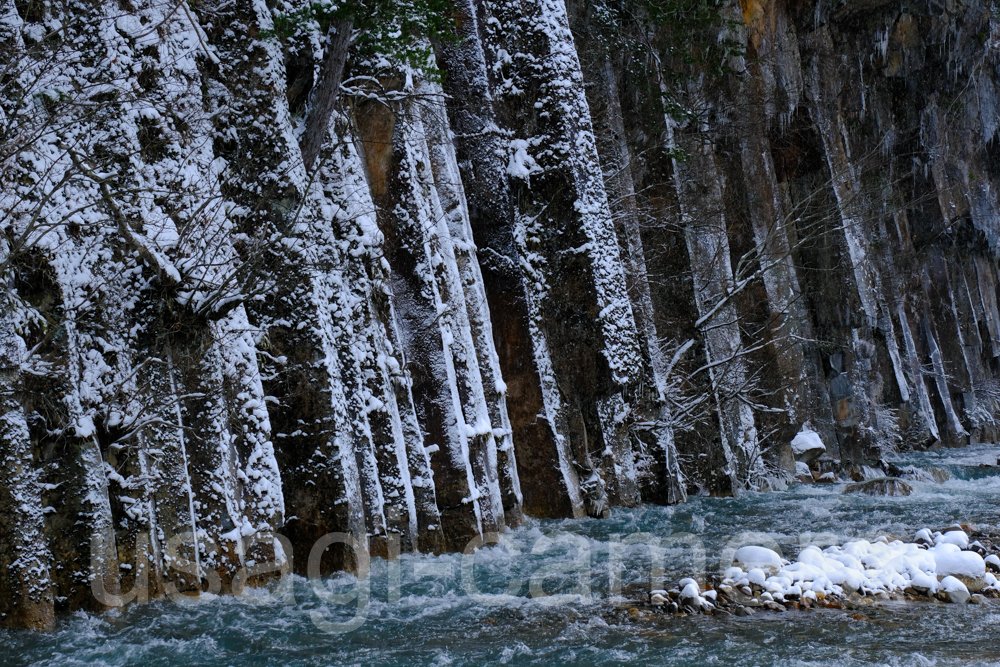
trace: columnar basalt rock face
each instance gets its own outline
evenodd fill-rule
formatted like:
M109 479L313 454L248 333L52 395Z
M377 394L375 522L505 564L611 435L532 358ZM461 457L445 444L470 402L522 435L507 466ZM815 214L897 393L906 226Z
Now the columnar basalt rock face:
M542 368L536 357L535 333L530 324L528 295L530 281L521 269L521 258L515 224L515 202L504 158L509 152L510 139L499 124L502 111L494 103L497 72L487 61L482 42L483 22L488 20L487 7L471 2L456 2L458 34L462 42L442 45L438 50L438 60L448 73L445 90L454 99L449 117L455 136L456 155L468 205L470 229L477 252L487 304L490 309L499 366L509 399L507 404L519 472L532 482L521 487L525 505L532 514L544 516L566 516L574 512L560 463L557 433L549 419L538 417L546 414L545 392L542 385Z
M314 21L287 24L306 3L162 2L46 4L0 1L0 562L0 625L47 629L57 611L102 608L159 597L234 590L282 573L364 569L369 557L455 550L536 517L606 516L614 505L683 502L688 493L729 494L780 486L793 469L789 440L804 427L818 432L835 458L874 459L887 447L995 441L1000 410L1000 199L1000 19L988 2L968 0L930 9L749 0L669 22L641 3L454 0L455 39L424 45L430 67L355 47L314 165L304 167L300 145L328 38Z

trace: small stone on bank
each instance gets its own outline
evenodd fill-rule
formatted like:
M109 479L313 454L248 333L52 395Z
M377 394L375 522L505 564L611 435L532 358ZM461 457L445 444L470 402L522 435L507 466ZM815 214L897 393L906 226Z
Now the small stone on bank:
M986 566L993 572L1000 572L1000 558L995 554L993 554L988 556L984 559Z

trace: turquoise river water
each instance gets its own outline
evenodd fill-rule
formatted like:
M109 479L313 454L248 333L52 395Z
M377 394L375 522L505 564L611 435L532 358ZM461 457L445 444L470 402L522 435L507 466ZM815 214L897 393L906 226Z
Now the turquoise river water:
M760 614L743 618L727 616L662 617L640 623L630 620L618 592L636 599L660 573L650 571L649 543L660 551L667 586L682 577L716 571L739 544L776 545L787 558L809 543L823 545L882 535L909 540L920 527L942 528L957 521L995 528L1000 522L1000 470L979 465L996 463L1000 448L990 444L971 448L899 455L896 463L945 468L953 477L942 484L914 482L915 492L907 497L874 498L842 495L843 484L795 486L783 492L745 494L739 498L695 498L679 507L616 508L608 520L533 520L506 535L503 545L485 547L471 555L405 556L391 564L377 558L364 580L346 574L313 582L296 576L272 587L185 604L164 600L97 615L80 613L60 618L55 633L0 632L0 665L130 665L150 667L185 665L598 665L628 663L635 665L1000 665L1000 599L983 606L887 601L856 621L850 612L832 609Z

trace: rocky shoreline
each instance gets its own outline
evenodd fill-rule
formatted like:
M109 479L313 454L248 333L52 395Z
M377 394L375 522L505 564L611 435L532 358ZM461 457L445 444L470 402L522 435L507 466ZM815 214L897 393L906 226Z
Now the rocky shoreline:
M759 546L744 546L737 550L730 568L701 582L691 578L683 578L670 588L653 588L642 595L637 594L622 608L633 621L641 621L656 615L725 615L748 616L761 612L783 612L818 608L859 611L890 601L899 601L985 604L988 598L1000 598L1000 530L955 523L941 530L922 529L908 542L881 536L872 541L858 540L821 549L815 546L805 547L794 562L783 559L773 550Z

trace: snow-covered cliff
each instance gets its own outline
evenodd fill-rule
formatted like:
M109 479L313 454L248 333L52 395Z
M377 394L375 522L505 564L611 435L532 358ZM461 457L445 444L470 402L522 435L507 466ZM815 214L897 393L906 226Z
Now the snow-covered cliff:
M904 9L885 3L703 3L454 0L454 38L417 44L427 66L361 47L349 53L337 107L324 111L319 155L308 169L303 159L333 32L298 0L76 2L65 4L0 0L0 521L0 625L48 628L57 610L98 609L152 596L229 591L282 573L361 568L369 556L459 550L532 516L606 516L613 505L683 502L688 493L730 494L779 486L795 471L789 441L807 423L840 459L874 458L890 447L995 440L1000 409L1000 311L997 265L1000 236L1000 16L982 0ZM340 535L326 552L312 548L330 532Z

